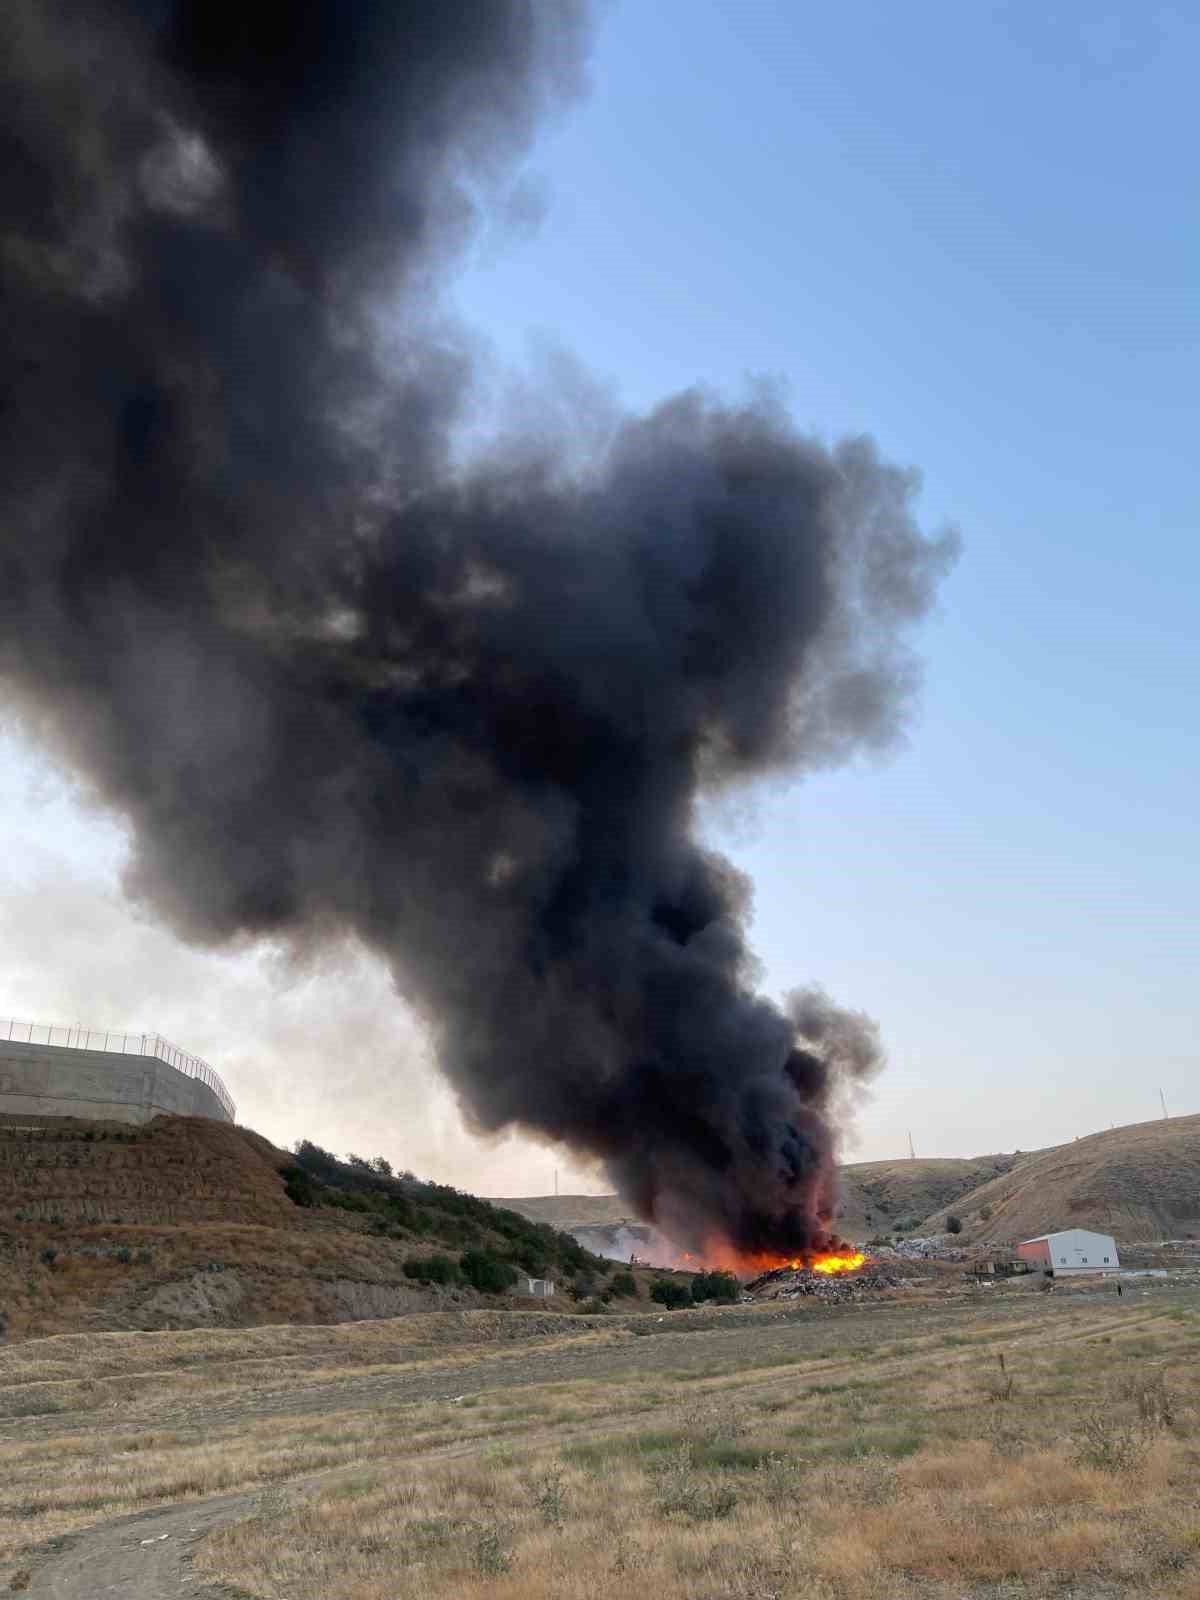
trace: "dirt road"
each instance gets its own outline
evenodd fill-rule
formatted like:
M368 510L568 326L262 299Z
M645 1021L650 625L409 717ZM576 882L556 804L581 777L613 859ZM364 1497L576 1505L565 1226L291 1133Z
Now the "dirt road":
M584 1377L607 1377L632 1369L694 1376L710 1368L734 1368L739 1401L759 1400L855 1375L896 1382L937 1349L937 1360L974 1360L994 1347L1011 1352L1027 1344L1065 1343L1152 1325L1161 1314L1159 1306L1121 1307L1095 1303L1082 1317L1078 1303L1057 1308L1038 1300L986 1308L945 1308L913 1315L903 1308L891 1308L832 1327L831 1318L807 1316L768 1327L711 1327L690 1333L664 1332L607 1347L530 1353L516 1360L481 1359L447 1373L352 1376L296 1392L264 1391L233 1405L183 1406L163 1420L179 1431L210 1429L240 1418L343 1412L460 1395L473 1389L537 1385ZM217 1526L252 1515L269 1497L290 1499L370 1465L369 1459L293 1480L284 1486L191 1501L114 1519L58 1541L14 1580L19 1593L56 1600L157 1600L188 1594L208 1600L231 1592L205 1583L191 1569L189 1556L194 1544ZM524 1449L663 1424L677 1413L677 1398L668 1405L529 1430L519 1437ZM472 1455L490 1448L494 1440L478 1436L422 1451L422 1460ZM907 1336L922 1341L919 1349L865 1360L853 1350ZM818 1354L818 1344L838 1354L802 1371L786 1366ZM81 1417L81 1425L121 1433L128 1425ZM984 1337L952 1347L973 1326ZM753 1360L753 1369L736 1372L741 1360Z

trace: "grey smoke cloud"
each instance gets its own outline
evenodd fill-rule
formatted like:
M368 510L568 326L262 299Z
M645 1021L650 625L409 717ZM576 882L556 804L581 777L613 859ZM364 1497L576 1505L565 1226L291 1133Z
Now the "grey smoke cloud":
M907 639L956 553L953 536L925 537L911 513L917 482L859 437L828 448L801 435L767 398L734 407L696 390L616 423L586 452L513 436L463 463L454 445L473 382L471 341L437 316L438 278L527 147L540 116L579 88L588 29L582 6L503 0L484 6L171 3L78 8L16 0L0 20L4 75L0 258L4 289L0 682L28 725L133 827L128 890L186 938L211 945L265 937L308 948L352 934L380 954L434 1039L440 1064L477 1129L527 1128L599 1159L641 1214L684 1245L721 1237L746 1250L818 1248L830 1236L835 1137L830 1109L882 1059L874 1026L809 989L779 1008L758 994L745 932L751 886L696 836L699 801L765 775L810 771L892 743L903 726L919 677Z

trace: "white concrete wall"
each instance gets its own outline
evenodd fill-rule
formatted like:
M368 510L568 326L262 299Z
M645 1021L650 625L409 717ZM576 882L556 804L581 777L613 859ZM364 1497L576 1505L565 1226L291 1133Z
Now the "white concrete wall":
M142 1123L159 1114L202 1116L226 1122L231 1121L220 1101L208 1086L153 1057L0 1040L0 1115L63 1116Z

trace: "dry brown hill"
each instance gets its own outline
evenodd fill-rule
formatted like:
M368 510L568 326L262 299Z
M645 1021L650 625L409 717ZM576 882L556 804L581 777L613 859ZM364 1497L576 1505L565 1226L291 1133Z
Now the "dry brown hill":
M842 1191L838 1229L852 1238L864 1238L875 1232L886 1232L906 1222L911 1228L937 1208L947 1206L989 1179L1010 1169L1016 1157L999 1153L983 1157L887 1161L848 1164L841 1169ZM586 1196L565 1195L511 1198L494 1201L536 1221L570 1231L612 1227L635 1220L627 1202L617 1195ZM584 1242L593 1248L597 1240L585 1232Z
M930 1213L948 1206L986 1182L1009 1170L1017 1159L1009 1153L970 1158L915 1159L854 1163L841 1167L842 1192L838 1215L838 1231L853 1238L864 1238L902 1228L910 1232Z
M582 1227L613 1225L626 1221L636 1220L628 1203L617 1194L602 1195L571 1195L492 1199L494 1205L514 1210L533 1221L569 1231Z
M338 1322L489 1302L456 1269L464 1249L533 1267L536 1258L561 1281L592 1270L579 1247L457 1191L356 1170L312 1145L313 1171L250 1130L203 1119L160 1117L143 1126L69 1119L0 1118L0 1338L75 1331ZM405 1265L445 1256L455 1281L421 1282L408 1275ZM572 1308L561 1296L553 1309Z
M951 1203L944 1200L925 1220L921 1231L936 1231L945 1225L946 1205L962 1220L965 1239L990 1243L1010 1242L1067 1227L1086 1227L1112 1233L1121 1244L1200 1234L1200 1115L1152 1121L1106 1131L1021 1157L1009 1170Z
M928 1234L944 1231L947 1214L960 1216L965 1242L1004 1243L1073 1225L1111 1232L1119 1241L1139 1242L1200 1234L1200 1116L1187 1116L1107 1130L1064 1145L1030 1153L998 1154L962 1159L925 1159L854 1163L843 1166L838 1228L847 1238L862 1239L896 1230ZM583 1240L595 1249L601 1237L587 1231L629 1221L629 1207L617 1196L551 1196L506 1200L502 1204L554 1227L583 1230Z
M278 1170L292 1158L249 1130L201 1118L161 1117L141 1126L70 1119L39 1119L0 1117L0 1224L28 1222L148 1224L162 1225L215 1221L276 1226L291 1219L293 1211Z

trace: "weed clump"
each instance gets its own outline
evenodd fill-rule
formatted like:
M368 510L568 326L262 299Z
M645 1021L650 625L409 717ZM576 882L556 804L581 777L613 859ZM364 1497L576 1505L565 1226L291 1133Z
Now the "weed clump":
M475 1570L484 1576L494 1577L503 1576L511 1570L513 1564L509 1531L506 1526L495 1522L479 1525L475 1531L472 1543L472 1559Z
M697 1470L693 1445L688 1442L679 1446L651 1465L650 1471L653 1505L658 1515L665 1517L682 1517L695 1522L713 1521L727 1516L736 1508L737 1496L732 1487Z
M1132 1471L1140 1464L1146 1449L1145 1435L1135 1424L1122 1422L1099 1408L1088 1416L1072 1436L1074 1448L1073 1458L1079 1465L1114 1474Z
M1160 1368L1149 1374L1136 1374L1126 1379L1121 1389L1122 1398L1134 1402L1142 1427L1151 1433L1173 1426L1176 1418L1177 1404L1176 1395L1167 1387L1165 1374Z

